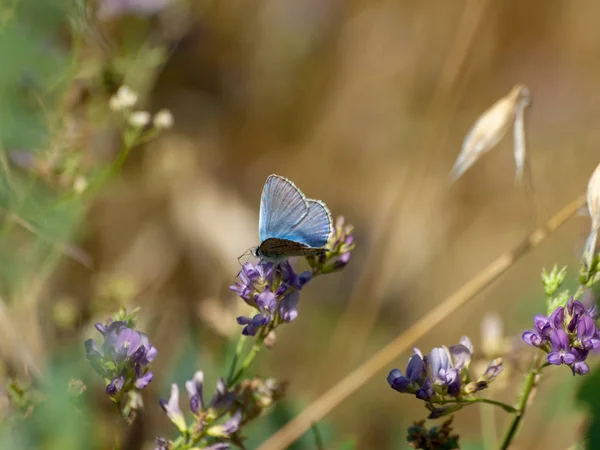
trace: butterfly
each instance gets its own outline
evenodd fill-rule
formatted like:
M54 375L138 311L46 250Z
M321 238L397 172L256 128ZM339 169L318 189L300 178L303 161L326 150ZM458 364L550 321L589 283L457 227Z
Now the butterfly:
M269 262L280 262L294 256L315 256L323 254L327 251L324 247L333 232L331 214L326 205L320 200L308 199L296 185L286 178L273 174L268 177L264 186L261 198L259 225L259 231L260 245L250 250L253 256Z

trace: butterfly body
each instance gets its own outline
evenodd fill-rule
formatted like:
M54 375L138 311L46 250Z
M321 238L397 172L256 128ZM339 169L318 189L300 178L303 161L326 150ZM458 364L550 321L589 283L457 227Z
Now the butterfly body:
M324 247L332 233L332 221L330 212L324 203L318 200L308 199L289 179L276 175L272 175L267 178L262 194L259 223L259 232L261 243L251 252L257 257L270 262L279 262L294 256L320 255L326 251Z
M293 256L320 256L326 252L326 248L313 248L297 242L285 239L273 238L269 238L263 242L253 250L255 256L269 262L279 262Z

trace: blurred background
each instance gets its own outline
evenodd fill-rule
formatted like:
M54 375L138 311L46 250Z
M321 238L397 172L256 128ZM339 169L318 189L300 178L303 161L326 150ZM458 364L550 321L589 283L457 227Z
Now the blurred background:
M229 289L240 269L237 257L258 243L258 211L262 184L271 172L290 178L310 197L325 200L334 216L342 215L355 226L356 249L346 270L314 281L302 292L299 319L279 331L275 348L261 353L256 373L289 381L288 397L247 431L252 450L353 369L580 194L600 159L600 90L600 6L595 2L454 0L426 2L366 0L135 0L62 1L4 0L0 4L0 143L3 151L2 234L0 351L6 376L27 376L33 365L43 373L53 367L57 385L73 377L85 381L89 408L98 418L77 431L94 437L98 448L112 448L111 429L121 427L126 449L152 449L154 435L170 435L172 427L155 401L201 368L211 386L227 363L224 355L241 331L235 320L245 306ZM466 333L479 348L483 314L494 311L503 320L505 336L519 336L545 307L539 275L542 267L570 265L569 284L576 285L579 259L589 227L589 217L577 216L512 266L505 275L414 345L427 352L434 346L453 345ZM160 352L154 364L155 379L144 392L146 411L133 427L116 425L101 382L84 361L83 341L96 333L92 324L105 321L122 304L141 307L139 329L146 332ZM428 415L421 402L390 390L383 371L328 415L321 425L328 448L337 448L351 437L359 449L404 449L406 426ZM525 119L532 190L515 182L512 138L510 134L452 186L446 178L475 119L519 82L529 87L533 98ZM581 436L585 410L574 399L580 382L567 369L555 371L540 388L514 449L567 449ZM119 152L119 129L107 101L121 83L139 92L143 106L151 112L167 107L174 116L174 127L132 150L121 172L88 197L75 187ZM54 422L40 421L35 432L8 439L5 448L81 448L64 425L71 420L59 413ZM507 417L472 406L454 418L464 448L485 448L480 435L503 430ZM489 395L512 403L522 377L517 366ZM292 449L315 449L310 431ZM400 355L393 366L403 369L410 352Z

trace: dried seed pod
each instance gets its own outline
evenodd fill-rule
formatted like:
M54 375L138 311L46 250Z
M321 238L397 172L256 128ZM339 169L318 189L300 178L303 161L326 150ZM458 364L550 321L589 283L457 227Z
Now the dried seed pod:
M598 165L588 183L587 196L587 204L589 213L591 220L591 230L584 247L583 258L584 259L588 269L590 268L593 260L596 248L598 231L600 227L600 165Z
M464 139L461 151L450 173L449 180L454 182L459 178L485 153L497 145L506 134L510 126L514 121L514 151L517 170L517 179L521 179L526 158L525 145L524 116L524 110L530 103L530 93L527 87L519 84L514 87L509 94L498 101L481 115Z

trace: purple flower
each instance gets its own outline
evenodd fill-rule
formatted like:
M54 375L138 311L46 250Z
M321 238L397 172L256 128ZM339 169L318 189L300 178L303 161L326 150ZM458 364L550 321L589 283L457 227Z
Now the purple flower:
M425 401L430 408L432 404L442 401L449 396L459 399L461 395L469 395L487 387L489 383L495 379L502 370L502 362L499 358L491 362L488 368L478 381L469 383L468 369L472 358L473 348L471 341L466 337L462 337L459 344L449 347L440 347L432 349L430 353L424 357L418 349L414 349L414 353L408 363L405 375L397 368L390 371L386 380L391 388L399 392L414 394L417 398Z
M283 300L279 303L279 314L281 318L284 322L288 323L296 319L298 314L299 291L293 291L293 292L285 296Z
M311 273L307 271L297 275L287 260L275 265L271 263L262 261L254 265L249 263L244 264L239 275L239 280L229 288L235 292L249 305L256 309L258 313L252 317L242 316L237 318L238 324L243 325L242 334L253 336L268 328L273 329L281 323L288 323L296 319L298 315L299 291L309 282L312 277Z
M537 333L530 331L525 331L522 336L523 341L527 344L533 347L540 347L542 344L543 340Z
M149 371L143 375L139 376L135 381L134 384L137 389L143 389L152 381L153 377L153 372Z
M147 336L128 327L124 321L116 321L105 325L99 323L94 326L103 335L104 341L101 348L94 339L85 340L86 357L90 362L95 371L110 381L107 385L106 390L107 395L117 399L125 392L135 389L143 389L152 381L153 375L147 366L153 361L157 354L156 348L151 345Z
M427 401L431 400L435 394L434 384L430 378L426 378L421 387L417 390L416 394L416 398Z
M571 346L569 338L566 332L562 329L552 331L550 335L551 348L552 350L548 355L548 363L555 365L566 364L568 365L572 364L576 361L577 355L571 350Z
M593 307L588 309L580 302L570 298L565 307L557 307L549 317L538 315L534 317L534 331L524 331L522 337L524 342L532 347L536 347L548 353L547 359L550 364L557 365L569 365L574 375L582 375L588 373L589 368L585 360L590 350L600 349L600 332L595 323L597 315L597 309Z
M313 271L323 274L334 272L342 269L347 265L351 258L351 253L355 246L355 240L352 234L354 227L346 224L343 216L339 216L335 222L333 233L327 244L327 252L317 256L308 257L307 260Z
M406 375L405 377L399 369L393 369L389 374L387 380L391 388L403 393L407 392L411 392L411 388L416 388L420 386L426 375L426 366L420 353L415 352L409 360L406 370Z
M159 401L160 405L165 412L169 418L177 427L181 432L187 431L187 425L184 417L179 406L179 390L177 384L172 384L170 396L168 401L162 399Z
M580 319L577 325L577 336L583 348L587 350L596 349L600 347L600 339L597 337L598 333L595 322L589 315L583 315Z
M106 390L106 394L110 396L114 396L121 391L122 388L124 384L125 380L123 376L118 376L120 377L116 377L107 385Z
M192 413L196 414L204 408L203 387L203 372L197 371L194 375L193 379L186 381L185 386L188 393L189 398L190 402L190 409Z

